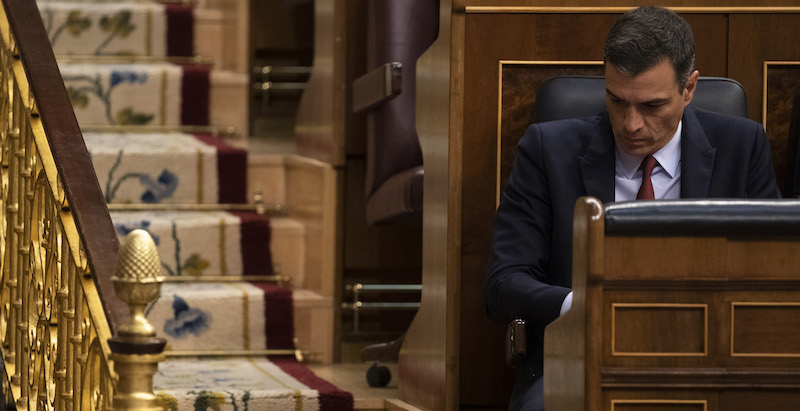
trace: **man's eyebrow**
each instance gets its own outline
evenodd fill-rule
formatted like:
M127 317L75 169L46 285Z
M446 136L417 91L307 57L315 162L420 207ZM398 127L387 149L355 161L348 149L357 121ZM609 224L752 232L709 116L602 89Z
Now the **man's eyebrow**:
M656 105L668 103L671 100L668 98L656 98L651 100L650 100L643 103L641 104L652 105Z
M654 98L656 99L649 100L639 104L652 105L657 105L667 103L670 101L670 98ZM607 88L605 89L606 93L611 96L611 97L622 101L622 99L617 96L613 93Z

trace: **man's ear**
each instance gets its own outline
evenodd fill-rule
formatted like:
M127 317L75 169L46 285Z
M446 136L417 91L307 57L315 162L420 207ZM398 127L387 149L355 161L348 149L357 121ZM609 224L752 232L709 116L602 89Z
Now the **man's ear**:
M684 101L684 106L686 106L692 101L696 88L699 77L699 70L694 70L690 75L687 80L683 93Z

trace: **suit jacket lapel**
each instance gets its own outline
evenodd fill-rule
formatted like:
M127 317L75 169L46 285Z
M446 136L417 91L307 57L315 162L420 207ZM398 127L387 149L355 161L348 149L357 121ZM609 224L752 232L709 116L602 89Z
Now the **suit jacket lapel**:
M711 146L692 108L686 107L683 118L684 123L681 144L681 198L704 198L708 196L716 152L716 148Z
M615 160L613 135L607 113L598 125L583 156L579 157L580 168L586 194L597 198L604 203L613 202L615 197L614 191Z

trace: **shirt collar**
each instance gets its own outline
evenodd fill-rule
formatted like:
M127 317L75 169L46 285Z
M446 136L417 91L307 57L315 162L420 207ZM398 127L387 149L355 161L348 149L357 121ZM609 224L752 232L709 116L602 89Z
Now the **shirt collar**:
M682 119L678 125L675 133L671 139L666 145L652 155L664 171L673 179L677 174L680 164L681 151L680 145L682 130ZM617 172L628 179L632 179L639 168L645 156L632 156L627 154L618 147L615 147L617 168Z

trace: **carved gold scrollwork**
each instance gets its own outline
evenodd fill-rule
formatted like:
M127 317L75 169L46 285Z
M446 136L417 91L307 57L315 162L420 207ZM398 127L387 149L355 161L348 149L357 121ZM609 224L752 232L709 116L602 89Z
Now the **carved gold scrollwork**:
M0 340L7 376L11 387L4 392L12 396L18 409L38 410L109 409L112 401L114 374L109 361L110 350L106 342L111 334L96 287L88 277L87 253L67 201L62 181L37 109L37 102L28 84L3 8L0 8Z
M45 174L41 170L37 179L32 218L33 232L31 236L36 276L40 278L37 286L41 286L41 294L40 314L47 322L57 324L57 317L53 317L53 310L56 303L56 292L61 288L59 283L61 267L61 232L55 204L49 192L49 186Z
M55 409L55 389L53 379L53 375L54 365L53 361L55 340L49 323L43 320L38 323L31 349L31 356L32 364L29 385L29 409L44 410L50 410Z
M9 257L6 245L9 234L7 230L7 221L5 217L5 212L8 202L8 193L9 189L8 182L8 137L7 126L0 127L0 172L0 211L4 217L0 219L0 338L2 338L4 352L8 358L10 353L9 347L10 337L8 325L11 318L11 285ZM0 124L8 125L9 97L8 76L5 71L1 70L2 75L0 79ZM5 49L0 58L5 58Z
M60 238L58 231L59 224L54 212L55 206L44 171L40 171L36 174L36 180L31 210L31 223L32 227L30 247L32 283L29 289L33 293L31 301L36 302L29 317L32 321L35 316L38 324L36 330L35 341L30 352L35 353L29 382L30 386L29 403L35 407L30 409L44 410L55 409L55 389L54 374L56 365L55 360L57 356L57 317L53 317L53 309L56 303L56 292L60 270L59 264Z
M94 338L87 356L86 370L83 381L81 395L81 410L107 410L111 408L113 397L113 382L108 372L109 368L102 350L99 339Z

